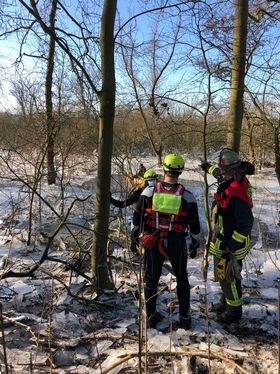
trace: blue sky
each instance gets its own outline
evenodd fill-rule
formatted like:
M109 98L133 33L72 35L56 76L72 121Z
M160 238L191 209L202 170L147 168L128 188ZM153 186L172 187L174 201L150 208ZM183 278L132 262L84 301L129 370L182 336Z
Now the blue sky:
M10 108L14 104L14 99L10 97L7 98L11 78L15 77L14 61L18 57L19 47L18 41L13 38L8 41L0 41L0 50L1 52L0 65L10 70L1 70L1 84L5 94L0 96L0 111L6 106ZM188 59L193 57L187 48L181 47L180 52L182 55L182 62L180 66L178 64L167 76L168 80L163 81L167 86L170 85L183 77L183 80L187 82L184 89L184 94L188 89L195 99L195 93L202 89L204 90L204 80L201 73L200 87L198 80L200 76ZM157 15L154 13L152 14L146 14L137 18L137 25L138 29L137 34L137 41L147 41L151 35L150 28L153 22L153 17ZM145 9L140 8L137 0L130 1L126 0L118 0L118 9L123 25L131 16L144 10ZM140 66L142 75L148 74L148 58L145 60L142 55L143 66ZM187 34L185 41L189 42L193 42L193 37L191 33ZM67 1L69 10L73 9L75 2ZM30 59L26 58L24 60L25 67L31 66ZM164 20L160 19L159 27L162 27L163 31L166 24ZM150 7L152 2L146 1L147 7ZM258 74L258 70L256 70L252 79ZM130 25L127 25L124 30L128 31ZM263 59L262 54L258 58ZM34 73L34 68L32 68L32 72ZM134 20L131 24L134 24Z

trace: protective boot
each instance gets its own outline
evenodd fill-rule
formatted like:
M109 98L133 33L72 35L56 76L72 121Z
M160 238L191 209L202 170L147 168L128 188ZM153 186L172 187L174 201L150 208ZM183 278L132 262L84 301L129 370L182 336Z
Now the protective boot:
M156 305L157 295L157 289L156 289L145 287L144 289L145 301L146 305L147 323L148 327L153 327L151 326L152 324L154 328L157 322L159 322L159 319L156 323L157 317Z
M224 295L222 295L219 302L217 304L213 304L209 307L209 311L212 312L216 312L214 313L220 314L224 312L225 312L226 308L226 299Z
M154 314L150 315L147 319L147 327L150 328L156 328L156 326L163 318L163 317L160 313L156 311Z
M241 306L239 307L233 307L229 310L227 310L223 313L217 316L216 321L222 324L230 324L236 322L237 322L241 319L242 315L242 308Z
M185 317L180 316L179 319L179 324L182 329L186 330L190 330L191 328L191 316Z

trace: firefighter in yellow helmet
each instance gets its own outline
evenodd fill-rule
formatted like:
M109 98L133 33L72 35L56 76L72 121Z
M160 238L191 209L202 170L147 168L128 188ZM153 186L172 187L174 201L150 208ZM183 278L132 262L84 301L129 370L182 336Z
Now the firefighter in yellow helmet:
M179 175L183 172L184 166L184 160L179 154L168 154L165 158L163 163L164 175L164 181L155 183L155 185L146 187L142 193L136 207L133 218L133 222L135 229L143 233L142 242L144 247L145 265L145 285L144 290L145 296L148 327L155 328L161 317L156 308L158 282L161 275L162 267L165 259L168 258L172 266L177 282L177 295L179 303L179 310L180 326L186 330L191 328L190 301L190 289L187 270L187 259L188 255L185 238L186 234L186 229L189 227L192 242L190 248L190 255L193 259L197 254L199 244L198 239L200 231L200 226L197 205L194 195L178 182Z
M144 185L143 187L139 187L131 192L125 200L121 200L115 199L111 194L110 197L110 203L114 206L118 208L125 208L137 203L143 190L148 186L153 186L155 183L157 179L157 175L155 171L151 170L147 170L144 174L143 177L144 181ZM133 253L137 253L138 240L139 234L140 233L135 230L133 230L130 246L130 248L129 248Z
M138 201L140 196L146 186L150 185L154 185L155 182L157 178L157 176L156 172L152 170L149 170L144 173L143 177L144 181L144 185L143 187L139 187L132 192L125 200L120 200L116 199L111 196L110 197L110 203L116 207L120 208L124 208L129 206L132 205Z

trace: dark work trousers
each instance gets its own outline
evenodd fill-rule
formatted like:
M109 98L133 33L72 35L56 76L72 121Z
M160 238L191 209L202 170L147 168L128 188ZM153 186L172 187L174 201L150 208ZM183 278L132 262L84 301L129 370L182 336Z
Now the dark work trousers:
M188 279L187 266L187 250L184 237L170 234L167 238L164 239L164 249L172 266L177 282L177 294L179 305L179 313L181 317L187 317L190 312L190 287ZM157 289L162 270L163 263L166 257L162 255L157 247L150 248L152 249L145 248L145 286L144 291L145 295L147 316L149 317L156 312Z

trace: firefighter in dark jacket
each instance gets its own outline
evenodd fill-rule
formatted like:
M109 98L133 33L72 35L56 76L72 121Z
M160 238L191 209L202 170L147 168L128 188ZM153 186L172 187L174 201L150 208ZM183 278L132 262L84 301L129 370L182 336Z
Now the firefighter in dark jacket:
M220 153L219 162L219 166L214 166L207 162L202 163L201 166L204 171L213 175L218 181L219 185L217 191L214 195L214 203L212 209L212 235L209 252L214 255L214 270L215 280L219 281L223 294L222 300L217 312L219 312L217 319L218 322L227 324L238 321L242 315L242 296L241 279L242 262L250 248L250 236L253 224L251 189L249 182L245 175L254 175L254 167L251 163L244 161L240 161L237 153L225 147Z
M156 309L157 291L158 284L161 273L164 260L168 257L177 280L177 294L179 305L179 310L180 326L185 329L190 329L191 325L190 304L190 289L187 270L187 250L185 237L187 227L189 227L192 242L189 249L190 253L190 257L194 258L197 254L199 244L198 239L200 231L200 226L197 205L194 195L182 185L178 183L178 178L184 168L184 161L180 155L174 154L168 154L164 160L164 182L156 182L155 186L148 186L141 195L134 213L133 222L136 230L143 233L142 242L144 248L145 264L144 290L146 306L147 320L149 327L155 328L161 317Z
M152 170L149 170L144 173L143 177L144 181L145 182L143 187L140 187L136 189L130 194L129 195L127 199L123 200L118 200L110 196L110 203L116 207L120 208L124 208L132 205L138 202L139 199L141 194L145 188L149 185L154 185L155 182L157 178L157 174Z
M155 185L157 179L157 175L155 171L151 170L147 170L144 174L143 178L144 180L144 186L140 187L135 190L130 194L129 195L127 199L123 200L118 200L114 198L110 194L110 203L116 207L121 208L125 208L132 205L137 203L143 190L148 186L154 186L154 183ZM135 230L133 232L133 237L130 243L130 251L134 253L137 253L137 247L139 243L139 234L140 233Z

